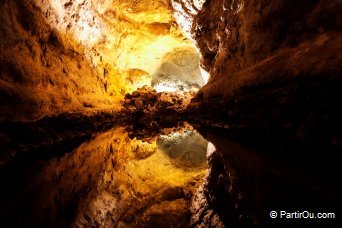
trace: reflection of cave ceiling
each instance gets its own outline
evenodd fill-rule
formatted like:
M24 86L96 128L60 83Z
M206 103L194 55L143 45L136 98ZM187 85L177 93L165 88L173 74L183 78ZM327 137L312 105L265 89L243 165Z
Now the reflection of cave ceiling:
M194 131L187 131L182 133L176 132L172 133L168 135L162 135L158 137L157 144L158 148L166 154L170 159L170 160L175 166L186 169L187 168L201 168L206 167L207 163L206 154L208 145L208 141L203 138L200 134Z
M150 84L152 75L160 64L160 62L165 54L170 52L174 49L183 47L188 48L193 46L182 34L173 19L169 1L165 0L157 0L153 1L141 0L131 1L123 0L116 1L102 0L83 1L55 0L50 0L49 3L38 1L35 2L42 10L50 25L54 27L63 34L64 40L80 43L85 46L87 56L100 72L107 74L107 91L115 95L130 92L143 85ZM134 71L134 75L130 74Z

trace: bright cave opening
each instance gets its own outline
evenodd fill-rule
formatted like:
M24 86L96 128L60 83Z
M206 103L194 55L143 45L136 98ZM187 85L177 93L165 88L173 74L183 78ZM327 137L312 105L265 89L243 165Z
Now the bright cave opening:
M196 92L206 83L206 79L201 73L199 65L199 55L195 49L190 47L184 48L177 48L168 53L165 54L160 65L157 69L152 76L151 86L158 92Z

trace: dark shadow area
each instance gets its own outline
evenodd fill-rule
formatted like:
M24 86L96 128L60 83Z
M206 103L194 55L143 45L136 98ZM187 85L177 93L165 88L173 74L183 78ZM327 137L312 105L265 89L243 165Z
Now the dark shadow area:
M297 141L291 141L287 138L283 138L272 135L262 135L257 132L235 131L225 129L196 127L205 138L216 146L216 151L209 159L209 164L211 168L206 187L206 196L211 208L218 214L221 220L227 227L234 226L240 227L269 226L278 227L282 225L289 227L306 224L309 226L316 225L327 227L336 227L339 219L338 214L342 201L341 193L342 189L342 182L340 178L342 155L336 148L322 147L307 145ZM302 211L306 210L312 212L335 212L337 219L313 219L271 219L269 213L273 210L277 211L284 210L290 212Z

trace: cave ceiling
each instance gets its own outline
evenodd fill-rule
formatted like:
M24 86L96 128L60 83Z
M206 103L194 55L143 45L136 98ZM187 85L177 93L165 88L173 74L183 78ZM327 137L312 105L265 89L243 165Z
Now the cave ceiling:
M36 0L36 4L41 9L49 24L59 32L63 38L65 42L74 43L85 48L85 53L87 57L100 73L106 74L107 85L106 88L109 94L116 96L131 92L142 86L151 84L152 76L166 58L164 56L176 49L179 50L191 48L196 49L193 45L183 34L173 18L170 1L165 0L156 0L152 1L142 0L123 0L115 1L107 0L77 1L61 0L40 1Z

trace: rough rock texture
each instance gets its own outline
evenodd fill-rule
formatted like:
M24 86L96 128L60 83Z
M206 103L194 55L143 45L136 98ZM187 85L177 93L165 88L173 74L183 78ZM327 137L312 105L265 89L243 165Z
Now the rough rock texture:
M152 76L152 86L158 90L164 91L168 89L171 90L165 92L186 91L188 92L196 90L196 92L206 83L202 77L199 66L199 56L197 52L194 48L183 48L177 49L165 55L161 65Z
M268 209L280 206L287 208L301 206L331 208L341 204L339 177L341 141L341 1L281 0L276 1L254 0L172 0L176 20L188 35L195 41L202 56L201 65L212 76L209 82L193 99L188 113L184 112L191 96L155 92L145 87L126 96L122 114L135 125L129 134L120 127L99 135L92 132L110 126L111 113L101 113L97 117L94 109L113 106L113 100L151 83L152 77L175 71L168 64L193 47L176 26L172 17L169 2L164 0L101 0L95 1L71 0L1 0L0 5L0 96L0 120L29 120L45 117L34 122L6 122L0 124L1 178L0 214L5 226L98 226L111 227L144 226L195 226L264 226L268 221ZM236 131L233 135L241 134L242 146L227 139L228 132L203 131L206 138L215 144L217 150L209 156L210 172L190 204L194 191L205 172L202 161L182 162L183 153L174 157L157 149L150 139L156 139L157 133L167 131L163 127L173 127L174 121L184 120L185 114L192 115L194 121L201 118L214 119L217 124ZM44 117L51 114L80 111L84 114L89 108L91 117L74 114ZM185 79L186 75L199 72L186 66L176 74ZM133 136L144 138L147 134L149 143L138 140ZM23 159L12 159L22 152ZM54 153L63 156L51 159ZM194 168L188 168L192 164L201 164ZM13 161L15 165L5 166ZM71 154L68 150L76 147ZM86 139L91 139L78 147Z
M50 0L46 1L36 0L2 0L0 4L0 34L2 38L0 42L0 94L2 98L0 102L0 120L30 120L50 115L72 111L82 111L92 109L114 108L126 93L130 93L145 85L151 85L152 75L163 65L164 61L168 62L170 53L182 55L185 51L190 50L196 53L192 43L183 36L173 18L169 2L164 0L146 1L116 1L100 0L88 1ZM194 71L198 72L198 64Z
M342 38L341 33L341 1L310 1L306 0L296 1L264 1L258 0L220 1L206 1L201 8L194 10L197 1L182 1L174 0L174 6L180 3L182 7L175 7L175 16L179 18L188 16L192 21L191 35L196 42L202 56L202 67L209 72L211 77L207 85L203 87L194 100L192 107L195 112L228 122L236 127L247 127L272 132L287 131L299 140L322 143L341 147L341 126L339 121L341 100L341 64L342 60L341 49Z
M342 1L281 0L277 1L249 0L209 0L205 1L187 0L172 0L176 21L196 43L202 56L201 65L210 75L210 80L199 92L189 106L189 114L194 116L192 121L212 125L224 126L231 131L203 130L205 137L216 146L216 150L209 159L210 171L206 180L198 191L192 205L192 225L199 227L235 227L247 227L276 225L268 216L269 208L301 208L304 204L309 208L336 208L341 202L340 192L341 186L337 173L341 172L336 161L341 159L339 152L342 147L341 103L342 97L342 34ZM229 135L240 143L230 142Z
M63 41L58 31L50 27L45 20L38 9L29 1L1 1L0 6L0 35L2 38L0 44L0 92L1 96L0 107L0 120L9 119L32 119L51 114L61 113L67 111L72 111L81 110L98 105L100 99L103 105L114 103L106 97L105 90L103 86L103 77L96 72L84 55L83 48Z
M74 39L85 48L85 55L98 71L104 78L104 85L108 93L115 96L122 96L127 93L130 93L142 86L151 84L151 76L165 60L165 54L177 52L175 49L181 50L194 49L193 45L184 37L172 18L171 8L168 0L155 0L152 2L148 0L134 1L136 0L120 0L116 1L104 0L78 1L58 0L40 1L36 0L35 3L51 26L60 32L64 40L72 43Z
M129 122L133 123L134 127L138 129L141 128L155 130L161 127L159 126L167 127L168 125L173 126L175 122L181 121L185 119L184 113L186 108L194 94L192 93L168 93L164 92L158 93L154 90L149 87L142 87L131 94L127 94L124 101L122 111L125 115L129 117Z

